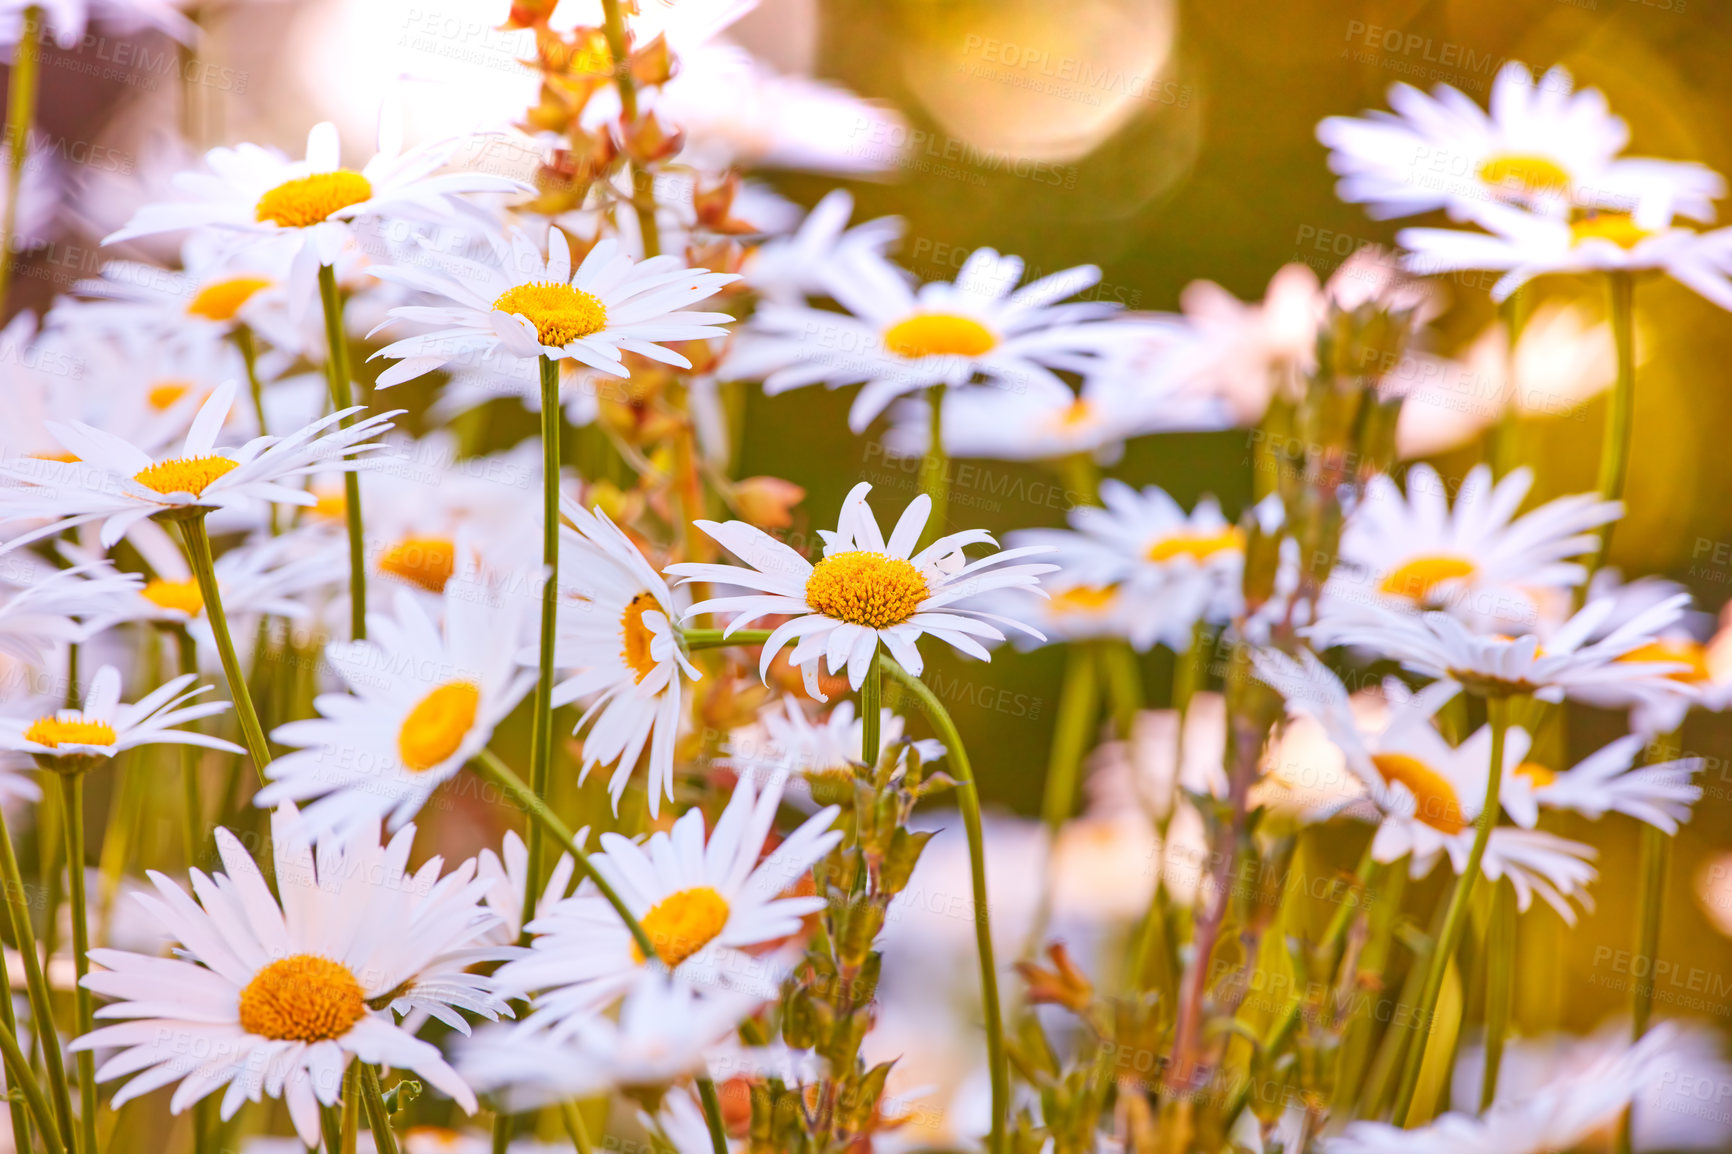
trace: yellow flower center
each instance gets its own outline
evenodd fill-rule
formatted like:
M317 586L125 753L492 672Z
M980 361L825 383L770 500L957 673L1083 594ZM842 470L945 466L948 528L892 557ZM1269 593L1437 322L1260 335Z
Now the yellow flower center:
M805 586L805 600L814 612L849 623L881 630L908 620L929 594L928 582L908 560L870 551L850 551L823 558L816 565Z
M924 313L914 315L892 325L884 334L884 343L888 351L898 356L909 359L945 355L970 357L982 355L997 346L997 339L989 329L973 319L953 314Z
M158 579L147 582L142 591L142 595L160 608L182 612L190 617L197 616L203 609L202 595L196 580L172 581Z
M324 222L335 212L370 199L374 191L368 179L359 173L344 169L318 173L286 182L266 192L256 204L255 215L259 222L272 222L284 228L304 228Z
M1480 180L1489 185L1513 187L1528 193L1556 193L1568 188L1571 182L1570 173L1550 158L1528 154L1504 154L1491 156L1481 166L1478 173Z
M1652 231L1637 225L1629 213L1596 213L1582 218L1570 224L1575 246L1595 239L1608 241L1627 250L1632 249L1642 241L1654 235Z
M1436 555L1413 558L1388 573L1379 585L1379 591L1384 594L1406 598L1415 602L1424 602L1437 587L1447 581L1471 577L1476 571L1476 566L1464 558Z
M1543 788L1554 783L1558 776L1557 772L1544 765L1533 762L1523 762L1513 770L1514 775L1524 778L1528 781L1534 789Z
M441 685L421 699L410 711L402 723L398 738L398 751L404 766L414 772L423 772L433 768L453 755L473 726L479 703L480 688L472 683L458 681Z
M343 522L346 518L346 493L341 489L315 491L315 504L307 509L309 516L330 522Z
M1684 664L1687 668L1667 675L1669 679L1685 683L1709 682L1713 679L1706 648L1695 641L1685 638L1662 638L1632 650L1621 657L1620 661L1634 663L1671 663Z
M722 932L728 922L729 908L725 899L711 886L699 886L669 894L642 916L641 923L660 960L671 969L702 949ZM635 962L641 964L646 960L634 939L631 953Z
M390 547L379 559L379 568L384 572L409 582L432 593L442 593L455 570L455 542L447 538L421 537L410 536Z
M83 745L106 746L114 744L117 736L112 726L106 722L86 719L78 713L69 711L56 716L39 718L28 727L23 736L26 741L53 748L63 745Z
M1405 754L1372 754L1372 761L1383 778L1391 784L1401 783L1412 795L1417 803L1414 818L1450 836L1460 832L1468 826L1457 795L1448 780L1421 761Z
M276 1041L321 1042L339 1038L364 1016L366 1005L364 991L350 969L338 962L311 954L296 954L277 960L257 972L242 991L239 1000L239 1023L247 1033Z
M1197 562L1203 562L1222 552L1242 552L1244 545L1244 534L1237 526L1230 526L1214 533L1182 532L1155 542L1148 548L1147 559L1157 564L1185 557Z
M270 286L271 280L254 276L238 276L209 283L199 290L187 307L188 314L216 322L229 322L253 295Z
M1080 586L1053 593L1050 602L1055 613L1071 612L1080 614L1095 613L1105 610L1113 601L1118 591L1116 586L1091 587Z
M213 482L235 469L238 463L222 456L171 459L154 464L134 475L133 480L143 486L165 495L184 492L199 496Z
M164 380L150 387L147 393L147 402L156 411L165 411L184 398L192 390L191 382L175 380Z
M521 285L509 289L496 300L494 310L507 314L524 316L536 329L540 344L545 347L562 348L574 341L602 331L607 326L607 309L597 297L567 284L550 282L540 282Z
M1060 416L1059 423L1062 428L1073 429L1087 422L1093 418L1094 410L1088 402L1081 399L1077 399L1070 403L1064 410Z
M643 622L644 614L653 611L660 612L660 605L650 592L641 592L633 597L623 612L620 621L622 642L621 659L636 674L636 681L640 684L656 667L657 663L651 653L653 635Z

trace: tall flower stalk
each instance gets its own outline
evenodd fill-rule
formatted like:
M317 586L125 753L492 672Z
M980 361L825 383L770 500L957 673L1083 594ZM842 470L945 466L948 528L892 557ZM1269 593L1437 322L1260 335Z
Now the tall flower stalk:
M32 5L23 9L21 34L10 70L5 137L8 161L6 194L0 256L0 318L8 315L7 306L19 239L16 235L19 204L29 147L29 132L34 119L38 93L44 12L40 6Z
M347 338L343 316L343 304L333 265L320 264L318 278L327 342L327 374L334 408L341 413L353 407L353 386ZM351 635L352 640L365 640L366 633L366 558L359 476L354 470L346 470L343 475L344 495L344 514L350 554L350 578L349 582ZM354 415L344 416L340 424L344 429L353 423ZM261 422L263 414L262 402L259 407Z
M545 568L538 627L538 674L533 699L530 776L529 785L535 797L545 802L549 789L552 755L552 699L557 609L560 511L559 498L562 411L560 406L558 362L544 355L539 358L541 401L541 440L543 455L542 563ZM525 897L525 924L533 917L543 871L543 822L531 824L528 842L528 879Z

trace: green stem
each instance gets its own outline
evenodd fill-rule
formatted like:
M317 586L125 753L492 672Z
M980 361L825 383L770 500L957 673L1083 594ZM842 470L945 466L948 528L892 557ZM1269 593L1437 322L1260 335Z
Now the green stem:
M630 50L624 12L619 0L602 0L604 36L608 44L614 67L612 78L620 98L622 120L634 124L638 117L639 105L635 79L630 70ZM658 255L660 239L654 212L653 188L639 189L641 172L634 166L628 166L627 174L632 192L631 202L640 227L645 259Z
M183 795L185 810L185 848L189 869L197 867L203 838L203 822L198 773L200 759L197 747L184 744L181 748ZM185 625L174 628L180 673L198 675L196 645Z
M5 316L17 247L15 235L19 202L29 147L29 130L33 121L38 94L43 12L41 7L33 5L24 9L21 34L10 73L5 141L9 152L6 194L0 256L0 318Z
M975 934L979 963L992 1096L989 1154L1002 1154L1006 1149L1006 1130L1009 1108L1009 1071L993 950L985 870L984 840L977 789L960 735L944 706L928 687L894 661L886 662L886 670L916 699L947 748L949 772L956 782L956 793L967 836L971 871Z
M206 616L211 626L244 740L260 780L264 782L264 768L273 760L235 650L217 584L211 547L205 521L206 510L195 508L186 516L177 520L190 566L197 580Z
M77 984L74 992L75 1034L80 1037L92 1031L93 998L83 981L89 972L89 938L86 890L83 800L83 771L59 773L62 793L75 969ZM97 1154L96 1131L97 1094L95 1083L95 1053L84 1049L75 1056L80 1091L79 1138L81 1154Z
M337 1108L320 1104L321 1131L326 1154L342 1154L342 1124Z
M712 1146L713 1154L728 1154L728 1144L722 1121L721 1106L716 1086L711 1077L703 1076L696 1079Z
M1658 949L1665 885L1673 838L1650 824L1643 823L1641 829L1640 873L1641 879L1638 910L1636 952L1637 959L1646 959L1649 976L1647 980L1635 979L1632 992L1632 1041L1639 1041L1646 1034L1651 1017L1654 994L1654 975ZM1632 1111L1626 1110L1621 1118L1616 1140L1617 1154L1629 1154L1632 1147L1631 1125Z
M1056 854L1060 832L1074 809L1081 764L1090 742L1100 702L1099 664L1093 642L1074 642L1066 647L1066 667L1058 704L1043 793L1042 817L1046 832L1048 868L1043 871L1033 919L1021 953L1025 960L1037 954L1051 916L1053 859Z
M1437 1004L1451 959L1464 930L1472 892L1478 880L1489 835L1499 816L1499 800L1510 705L1508 698L1487 698L1488 718L1491 728L1491 750L1484 804L1476 821L1474 838L1466 864L1453 886L1440 937L1435 943L1417 1009L1415 1032L1398 1089L1393 1115L1402 1126L1411 1126L1413 1102Z
M1490 1108L1495 1097L1511 1012L1514 981L1514 962L1517 934L1517 914L1512 886L1501 879L1495 886L1487 934L1485 1001L1485 1055L1479 1106L1481 1113Z
M507 1112L500 1112L494 1117L491 1129L491 1154L507 1154L515 1128L515 1116Z
M875 770L879 759L881 742L882 682L881 661L883 648L875 646L859 696L859 706L863 731L862 754L864 763L869 770Z
M557 606L559 531L560 522L559 499L561 412L558 363L545 355L540 358L541 426L543 457L542 559L546 572L540 608L537 679L533 701L530 770L530 787L536 797L545 802L549 791L552 754L552 696ZM541 886L544 846L542 823L531 824L528 840L528 863L523 925L532 921Z
M764 644L770 638L771 630L738 630L725 637L722 629L687 628L682 631L686 650L693 651L730 646L751 646Z
M1635 377L1633 323L1633 274L1622 269L1608 272L1611 322L1616 350L1617 374L1612 394L1609 398L1599 465L1597 492L1602 500L1621 500L1624 492L1628 471L1633 421ZM1589 578L1605 564L1612 540L1613 522L1598 529L1598 542L1588 574ZM1580 594L1584 597L1587 583L1584 579Z
M928 447L920 468L919 481L920 491L931 498L932 505L924 538L929 541L944 535L948 514L949 469L943 441L943 407L946 389L943 384L931 386L928 391L929 417Z
M1142 706L1143 690L1137 655L1128 642L1113 640L1103 640L1097 644L1097 654L1104 680L1116 731L1121 740L1128 741L1132 740L1136 717Z
M334 266L320 265L318 277L328 345L327 374L334 408L339 412L348 409L354 405L347 339L343 321L343 304L336 281ZM366 563L359 477L355 470L344 471L345 515L350 551L351 636L355 640L364 640L366 635ZM353 414L338 422L345 429L353 422Z
M69 1088L57 1035L51 995L44 974L32 923L30 905L7 824L0 818L0 869L4 870L5 902L11 925L12 936L24 967L34 1033L39 1042L59 1125L61 1145L71 1152L76 1140ZM45 1144L55 1131L44 1129L43 1136Z
M561 1103L561 1115L568 1134L572 1141L576 1154L593 1154L593 1146L580 1110L575 1102L569 1099Z
M396 1139L390 1124L390 1118L384 1102L378 1070L373 1065L364 1065L359 1076L362 1102L367 1114L369 1127L373 1134L377 1154L398 1154Z
M342 1095L342 1109L340 1131L340 1154L356 1154L358 1142L359 1122L362 1109L360 1102L359 1073L362 1063L350 1062L349 1070L345 1071Z
M1485 456L1497 478L1504 476L1514 467L1519 455L1518 450L1520 385L1516 373L1516 354L1531 302L1532 289L1525 285L1516 290L1499 305L1498 312L1503 325L1505 338L1504 355L1506 394L1497 398L1500 406L1496 421L1489 433Z
M5 1029L0 1031L0 1052L3 1052L9 1085L22 1093L23 1103L14 1099L11 1103L14 1126L14 1149L21 1154L28 1149L28 1131L22 1114L26 1108L43 1136L45 1145L50 1152L61 1148L52 1141L56 1131L53 1113L16 1038L15 1022L9 1004L5 1011Z

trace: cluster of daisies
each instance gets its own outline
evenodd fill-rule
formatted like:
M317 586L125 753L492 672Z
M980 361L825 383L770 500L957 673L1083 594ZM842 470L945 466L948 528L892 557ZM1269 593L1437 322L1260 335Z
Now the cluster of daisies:
M723 172L648 206L608 181L567 205L539 182L463 170L469 137L404 147L388 117L371 158L346 157L333 125L314 126L301 159L253 143L214 149L105 239L132 255L0 333L0 788L10 825L64 823L66 846L84 848L83 787L99 778L116 814L161 803L136 766L181 774L186 873L86 890L84 861L70 863L74 999L67 1061L9 836L0 852L29 1004L3 1022L15 1136L67 1154L94 1154L99 1111L163 1090L177 1115L210 1098L226 1124L249 1103L278 1099L302 1144L344 1146L359 1100L381 1151L413 1082L470 1114L560 1114L581 1151L590 1141L576 1103L619 1094L666 1147L721 1154L768 1130L760 1087L827 1102L828 1057L778 1037L795 989L847 945L828 940L839 857L883 818L838 782L891 783L880 761L947 764L968 844L898 828L917 884L866 937L890 958L856 1043L885 1064L849 1149L1008 1145L1013 1128L1124 1150L1122 1116L1012 1089L1005 1019L1055 1001L1098 1030L1110 1006L1061 952L1051 973L1030 962L1049 932L1082 930L1084 969L1142 1000L1150 946L1193 908L1198 937L1227 901L1205 860L1254 808L1297 830L1367 826L1364 873L1460 876L1432 971L1440 982L1480 878L1573 924L1597 880L1594 847L1543 828L1548 815L1625 816L1669 837L1691 816L1701 761L1647 756L1689 713L1732 703L1732 648L1677 585L1600 564L1623 505L1615 489L1532 502L1533 471L1497 459L1452 480L1426 463L1311 488L1344 504L1329 568L1319 581L1300 552L1293 492L1270 492L1235 520L1218 503L1102 477L1136 436L1247 426L1279 458L1278 413L1303 405L1325 323L1385 311L1416 335L1380 373L1379 403L1404 404L1395 448L1410 460L1613 386L1628 338L1555 301L1449 358L1423 347L1438 301L1383 254L1363 253L1329 280L1283 268L1259 304L1199 281L1176 315L1134 315L1088 296L1101 270L1083 265L1028 281L1020 258L981 248L949 283L920 284L892 261L899 221L853 222L849 194L832 191L806 215ZM1700 165L1619 156L1628 133L1597 94L1511 64L1484 112L1454 90L1392 92L1397 112L1321 125L1344 196L1385 217L1441 211L1467 228L1402 231L1405 270L1498 269L1500 299L1543 274L1659 270L1732 309L1732 237L1676 223L1710 221L1724 181ZM1535 1097L1504 1091L1488 1056L1487 1098L1415 1132L1307 1107L1225 1111L1220 1128L1246 1149L1566 1149L1649 1091L1684 1035L1668 1026L1580 1065ZM920 740L882 698L892 680L918 699L927 660L943 652L988 662L1005 641L1071 653L1041 831L1002 818L983 834L961 743L936 696L922 699L943 742ZM803 492L778 477L735 478L741 386L855 388L849 427L930 466L892 521L859 482L808 546L789 532ZM992 534L955 525L946 501L949 458L1041 462L1076 494L1065 525ZM480 782L505 791L526 826L451 868L416 842L416 820ZM1212 653L1235 652L1284 713L1256 732L1250 791L1224 770L1248 729L1240 697L1211 691ZM1232 1008L1207 1033L1184 1025L1212 963L1167 941L1177 1040L1229 1065ZM1567 701L1628 714L1628 733L1569 765L1559 720ZM1138 662L1158 646L1188 662L1192 680L1170 710L1144 709ZM1485 405L1442 432L1425 407L1485 376ZM575 835L556 811L598 770L609 799ZM682 100L669 70L652 115L702 128L704 101ZM99 856L130 873L137 833L111 818ZM1007 1011L997 993L1020 935L1027 992ZM504 444L510 407L538 413L542 433ZM1168 1088L1107 1071L1117 1094L1159 1100ZM527 785L501 754L532 730ZM125 934L118 901L143 909L151 934ZM947 982L973 950L980 978L959 994ZM181 19L140 4L133 16L180 35ZM968 893L966 942L945 899ZM6 40L42 33L38 9Z

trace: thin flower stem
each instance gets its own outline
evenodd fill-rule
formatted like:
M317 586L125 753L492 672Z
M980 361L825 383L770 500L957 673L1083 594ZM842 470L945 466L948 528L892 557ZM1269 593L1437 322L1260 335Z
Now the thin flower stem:
M21 1114L26 1108L43 1135L45 1146L51 1151L62 1149L53 1140L56 1130L52 1111L16 1039L16 1026L9 1005L5 1011L5 1029L0 1031L0 1051L3 1051L9 1086L22 1091L23 1103L14 1100L11 1104L14 1123L14 1149L21 1154L28 1149L28 1133Z
M49 1087L58 1120L61 1144L69 1153L76 1142L69 1087L63 1063L60 1045L56 1044L53 1005L37 946L28 898L6 822L0 817L0 869L4 870L5 903L9 916L13 939L23 964L35 1036L41 1046ZM46 1144L54 1131L45 1129L43 1135Z
M494 1117L491 1129L491 1154L507 1154L515 1130L515 1116L507 1112L499 1112Z
M925 537L929 540L943 536L948 513L949 470L943 440L943 406L946 389L944 385L934 385L928 391L929 417L929 431L927 451L922 461L919 477L920 491L930 497L932 504Z
M1485 994L1485 1056L1479 1103L1481 1113L1489 1109L1495 1097L1510 1017L1514 980L1514 960L1517 937L1517 919L1513 886L1500 879L1495 885L1487 935Z
M2 236L0 242L4 247L0 252L0 317L5 317L16 251L15 236L19 200L28 154L30 127L33 121L38 94L41 46L44 15L42 6L32 5L24 9L21 32L10 71L5 142L9 161Z
M318 276L328 346L327 373L333 405L338 412L353 407L353 390L347 340L343 319L343 303L337 284L333 265L320 265ZM351 635L353 640L364 640L366 635L366 563L359 477L353 470L344 471L345 515L350 552ZM340 427L347 428L353 421L352 415L340 420Z
M1137 654L1127 641L1105 640L1097 644L1097 654L1116 731L1121 740L1132 740L1136 717L1143 703L1143 689Z
M881 745L882 679L882 648L875 646L859 696L859 705L863 736L862 750L863 760L868 769L875 769L878 763Z
M1638 903L1636 957L1645 960L1651 976L1657 958L1665 884L1673 841L1672 836L1644 822L1641 828L1640 870L1641 882ZM1651 1018L1654 994L1654 981L1650 978L1633 982L1632 997L1632 1041L1640 1041L1646 1033ZM1621 1117L1615 1140L1615 1154L1630 1154L1632 1147L1632 1112L1626 1109Z
M1602 500L1620 500L1624 492L1628 471L1633 421L1635 377L1633 323L1633 276L1628 271L1613 270L1608 273L1611 322L1616 350L1617 373L1613 390L1609 398L1599 465L1597 492ZM1614 521L1598 529L1598 545L1591 559L1589 578L1603 566L1609 554ZM1585 597L1587 583L1585 579L1578 592L1578 597Z
M892 660L885 665L885 670L915 698L944 742L967 837L971 870L975 933L982 988L982 1000L991 1082L991 1129L988 1144L989 1154L1004 1154L1010 1090L1009 1071L992 942L985 870L984 840L978 794L965 748L950 716L935 694L919 679Z
M764 644L769 638L771 630L738 630L726 636L722 629L696 629L688 628L682 630L686 650L693 651L730 646L751 646Z
M1465 927L1472 892L1477 882L1490 834L1499 817L1499 801L1510 706L1507 697L1487 698L1488 718L1491 729L1491 748L1485 799L1475 824L1475 835L1468 858L1452 890L1440 935L1434 946L1417 1008L1416 1024L1398 1090L1392 1117L1401 1125L1410 1126L1414 1121L1412 1107L1435 1012L1449 965Z
M211 547L202 509L194 509L191 516L178 519L189 564L197 580L205 613L215 639L244 740L262 784L264 780L264 768L273 760L236 653L217 584Z
M580 1110L574 1101L566 1100L560 1106L562 1119L573 1144L576 1154L593 1154L593 1146Z
M398 1154L396 1139L390 1124L390 1115L384 1103L378 1069L371 1065L363 1065L359 1078L362 1104L366 1110L369 1126L373 1134L377 1154Z
M1074 808L1080 766L1089 745L1100 703L1101 691L1096 646L1090 642L1074 642L1066 647L1066 664L1046 773L1041 816L1046 830L1047 867L1042 873L1034 916L1020 955L1027 960L1037 955L1051 916L1053 859L1056 854L1060 831Z
M537 799L545 803L550 785L552 750L552 697L557 606L559 530L559 482L561 463L561 416L558 363L545 355L540 358L541 439L543 450L542 562L546 571L541 598L538 640L538 675L533 698L529 786ZM528 841L528 863L523 922L526 926L533 917L543 878L544 837L542 822L530 826Z
M341 1142L342 1124L336 1107L320 1104L321 1131L326 1154L341 1154Z
M184 744L181 748L183 795L185 807L185 847L189 869L197 867L203 839L203 818L198 776L199 760L198 747ZM198 674L196 645L185 625L174 628L180 675Z
M715 1083L709 1076L703 1076L696 1079L711 1142L713 1154L728 1154L728 1143L722 1121L721 1105Z
M352 1061L344 1076L340 1133L340 1154L356 1154L361 1111L359 1084L359 1073L362 1063Z
M83 797L84 771L59 772L63 805L76 984L74 993L75 1036L91 1033L93 1016L93 997L83 982L89 971L89 952L88 909L86 896ZM97 1095L95 1083L95 1054L84 1049L75 1056L80 1093L79 1140L81 1154L97 1154L96 1131Z
M231 338L241 354L248 381L249 390L260 435L267 435L269 431L263 397L263 387L258 373L256 341L250 327L243 323L237 323L231 334ZM271 512L276 513L274 504Z
M630 69L630 55L627 30L621 0L602 0L604 34L614 65L613 79L620 98L622 121L635 122L640 112L635 78ZM647 259L658 255L660 238L656 222L652 185L640 189L640 171L628 165L627 173L632 191L631 203L642 235L643 255Z

